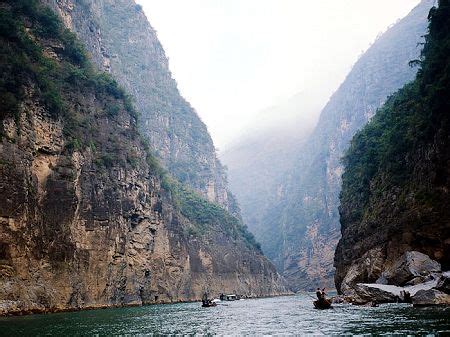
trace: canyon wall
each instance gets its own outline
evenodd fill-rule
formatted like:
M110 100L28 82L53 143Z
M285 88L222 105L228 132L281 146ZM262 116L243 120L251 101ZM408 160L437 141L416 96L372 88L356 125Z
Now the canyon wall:
M336 286L339 291L349 294L357 282L373 282L403 286L408 279L403 279L402 273L411 265L420 265L419 269L413 274L416 283L428 281L423 253L436 261L430 271L450 270L450 212L448 207L450 200L450 137L449 103L450 87L449 75L450 53L450 1L439 1L439 7L431 9L429 30L421 57L417 61L419 69L416 79L391 96L366 127L356 134L344 159L345 167L340 209L342 237L338 245L335 258L336 272ZM449 292L442 286L442 291Z
M133 98L140 115L140 128L149 141L150 147L166 168L181 182L190 186L205 196L208 200L222 205L234 214L239 215L238 206L232 194L228 191L226 174L216 154L214 145L205 125L200 119L194 109L179 93L176 82L169 70L168 60L153 28L148 21L140 6L132 0L44 0L58 12L67 27L76 33L83 42L99 68L111 73Z
M3 78L0 84L1 116L0 131L0 314L13 314L192 300L199 299L206 290L214 297L223 291L249 296L263 296L280 294L286 291L274 267L261 253L257 245L240 221L217 204L211 203L167 174L152 153L152 147L140 133L139 117L128 95L110 75L98 71L92 60L107 65L98 54L87 55L82 44L72 32L68 31L53 12L36 1L0 1L0 8L0 68ZM93 21L85 33L92 32L90 50L102 47ZM84 11L64 19L65 24L88 18L90 12ZM71 2L58 0L58 6L71 6Z
M293 290L306 289L313 289L317 286L334 287L334 269L333 264L334 252L340 236L340 229L338 208L343 168L340 160L354 134L365 125L389 96L406 83L414 78L417 69L407 65L410 61L418 58L426 29L428 12L435 1L424 0L405 17L391 27L375 41L371 47L360 57L344 81L323 109L316 127L310 136L292 151L292 166L272 188L270 203L257 210L262 214L255 220L261 222L252 225L266 255L274 262L278 269L285 277ZM267 165L267 170L271 171L271 166Z

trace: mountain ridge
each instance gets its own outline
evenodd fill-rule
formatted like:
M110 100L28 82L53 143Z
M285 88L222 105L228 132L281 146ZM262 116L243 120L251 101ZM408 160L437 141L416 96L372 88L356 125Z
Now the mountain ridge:
M340 160L352 137L374 114L388 96L414 77L416 70L409 67L408 62L419 57L421 37L426 31L426 16L434 1L424 0L405 17L382 34L358 60L336 92L332 96L321 112L316 126L307 140L292 153L294 163L291 170L284 177L284 181L268 191L272 197L267 205L257 209L262 213L256 221L257 225L248 225L252 228L265 253L275 264L277 268L285 277L294 291L302 289L315 289L316 285L334 287L333 267L334 251L340 236L339 228L338 199L343 169Z
M336 250L335 263L337 270L335 280L338 291L350 294L357 282L378 282L402 286L406 281L398 277L389 277L383 281L388 270L400 262L402 257L414 251L435 260L439 270L447 271L450 267L449 253L450 248L448 176L449 168L449 142L450 126L448 114L449 108L448 98L450 85L449 78L450 2L441 0L438 7L433 7L428 15L429 27L422 54L412 62L420 66L415 79L393 94L370 122L352 138L351 145L344 158L345 168L340 208L342 237Z

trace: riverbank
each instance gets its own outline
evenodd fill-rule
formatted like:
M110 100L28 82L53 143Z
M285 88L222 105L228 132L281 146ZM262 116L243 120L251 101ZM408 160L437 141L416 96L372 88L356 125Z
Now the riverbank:
M164 305L173 304L190 303L201 302L201 297L200 299L168 301L162 300L150 303L133 303L113 304L109 304L87 305L83 307L52 307L48 308L40 306L30 307L23 309L17 306L17 301L0 300L0 317L23 316L38 314L47 314L71 312L87 311L112 309L134 307L140 307L156 305ZM290 292L288 293L284 293L265 296L249 296L241 297L244 299L258 299L271 298L285 296L292 296L295 294Z

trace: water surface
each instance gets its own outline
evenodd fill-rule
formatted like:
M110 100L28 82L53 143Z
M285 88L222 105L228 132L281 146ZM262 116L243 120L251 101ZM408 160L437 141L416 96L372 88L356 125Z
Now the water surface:
M374 308L345 305L335 305L333 309L321 311L312 308L312 299L305 295L223 302L214 308L201 308L200 303L188 303L83 311L75 312L0 318L0 335L7 336L81 335L85 336L175 334L256 334L260 335L281 334L345 334L349 335L380 334L450 335L450 308L416 308L403 304L387 304Z

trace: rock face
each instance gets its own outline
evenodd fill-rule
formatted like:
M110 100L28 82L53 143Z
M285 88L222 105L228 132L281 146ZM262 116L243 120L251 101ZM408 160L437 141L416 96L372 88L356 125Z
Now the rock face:
M237 220L220 208L198 197L187 199L162 173L139 133L135 112L123 90L108 75L96 73L76 38L62 27L56 16L33 1L24 2L6 1L0 7L2 19L0 65L3 78L17 85L12 89L0 82L0 97L2 101L0 132L0 314L10 314L191 300L199 299L205 290L214 295L225 291L250 296L276 295L285 291L274 268L255 246ZM201 223L190 214L201 210L211 211L207 223ZM66 16L65 20L73 23L85 14L78 12L79 16ZM57 1L60 6L75 6L69 1Z
M76 33L84 43L98 67L113 74L119 83L133 96L137 109L141 115L139 128L147 136L151 148L164 165L179 181L188 185L204 195L210 201L219 203L235 214L239 213L237 203L227 189L227 178L223 167L217 158L214 146L206 127L189 103L180 94L170 72L167 58L154 30L149 23L140 6L132 0L44 0L59 13L67 27Z
M440 1L439 9L433 8L430 14L429 33L419 62L420 68L416 79L391 96L366 127L353 138L350 148L344 159L345 169L340 209L342 237L337 248L335 258L337 289L344 292L358 282L373 282L383 280L394 285L417 284L426 280L427 275L441 269L450 270L450 233L449 220L450 160L449 145L450 124L448 115L450 88L449 76L450 6L448 1ZM426 293L437 298L438 294L434 291Z
M343 83L322 111L316 128L303 145L297 147L296 153L292 154L294 163L293 168L284 177L282 188L278 189L275 199L264 211L256 235L261 243L264 251L286 278L293 290L313 288L318 285L332 287L334 270L333 265L334 252L340 236L340 229L338 208L343 168L340 160L352 137L375 113L389 95L414 78L416 70L408 66L409 61L418 58L420 51L419 43L426 31L426 17L434 0L424 0L406 17L397 23L379 38L357 62Z
M421 306L430 305L449 305L450 293L448 286L450 278L450 272L428 274L426 279L419 283L402 287L394 285L382 284L376 284L358 283L353 285L345 290L346 295L350 300L354 304L381 303L398 302L414 303L412 304Z
M416 293L412 298L412 303L416 306L442 305L450 306L450 295L435 289L428 290L421 290Z
M351 294L352 298L352 303L355 304L379 303L383 303L398 302L400 299L400 290L396 289L392 289L388 287L381 287L377 285L365 284L359 283L355 285Z
M450 272L445 272L440 279L435 288L438 290L439 290L448 294L450 294Z
M381 278L385 279L390 284L394 284L402 286L414 279L425 277L435 272L441 272L441 265L436 261L431 260L429 256L425 254L415 251L411 252L407 252L391 266L387 268L382 274Z
M360 270L353 265L353 269L349 270L346 276L340 286L340 290L350 299L353 304L401 302L413 303L415 305L441 305L448 304L450 296L450 272L441 272L441 267L439 263L430 259L428 255L414 251L407 252L391 265L385 269L375 283L355 283L357 278L360 277Z

